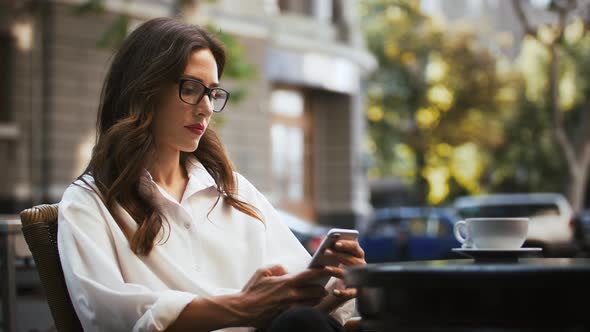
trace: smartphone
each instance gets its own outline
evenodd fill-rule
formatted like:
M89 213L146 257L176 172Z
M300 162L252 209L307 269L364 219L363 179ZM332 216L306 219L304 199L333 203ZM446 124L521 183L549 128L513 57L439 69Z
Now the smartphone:
M322 268L326 266L338 266L339 262L335 259L331 257L324 256L324 251L329 248L334 249L335 242L340 239L349 240L355 240L358 238L359 232L353 229L348 229L332 228L327 234L324 238L316 251L313 256L307 268ZM317 281L317 285L325 286L331 277L327 277Z

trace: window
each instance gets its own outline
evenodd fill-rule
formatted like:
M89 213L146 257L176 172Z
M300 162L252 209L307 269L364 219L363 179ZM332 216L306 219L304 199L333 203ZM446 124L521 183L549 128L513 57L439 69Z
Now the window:
M308 16L311 16L313 12L312 9L312 0L279 0L278 2L280 13L289 13L300 14Z
M9 36L0 34L0 123L11 122L13 119L10 104L10 81L12 76L11 73L11 61L12 41Z
M340 0L333 0L332 7L332 12L331 16L333 25L334 24L338 24L342 22L343 20L343 14L342 1Z
M277 201L277 205L292 213L309 220L314 219L312 180L312 148L310 115L306 112L304 94L296 90L278 89L271 94L271 106L272 116L271 133L272 187L274 195Z

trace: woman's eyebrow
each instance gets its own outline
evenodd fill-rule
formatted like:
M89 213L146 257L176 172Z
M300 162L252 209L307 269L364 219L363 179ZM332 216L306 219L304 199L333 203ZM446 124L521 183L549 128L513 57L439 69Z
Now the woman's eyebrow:
M187 78L196 80L206 85L203 81L203 80L197 77L191 75L185 74L181 76L183 77L181 78ZM219 83L213 83L208 86L210 87L219 87Z

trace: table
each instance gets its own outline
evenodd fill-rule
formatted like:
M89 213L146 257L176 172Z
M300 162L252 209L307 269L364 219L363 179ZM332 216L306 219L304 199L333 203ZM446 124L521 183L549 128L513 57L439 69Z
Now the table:
M15 235L21 234L21 222L17 219L0 219L0 261L2 268L1 274L2 276L2 324L5 331L16 331L16 291L15 268Z
M517 331L588 331L590 326L590 315L587 308L590 297L590 259L574 258L529 258L511 262L475 262L470 259L375 264L348 268L345 273L345 281L349 286L358 288L357 303L364 327L381 331L488 331L492 328L496 331L504 330Z

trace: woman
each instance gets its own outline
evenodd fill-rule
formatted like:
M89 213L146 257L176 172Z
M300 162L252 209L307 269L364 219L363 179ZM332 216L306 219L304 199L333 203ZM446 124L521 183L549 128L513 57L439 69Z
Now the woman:
M353 311L355 290L344 288L341 281L343 268L305 269L310 257L285 225L267 200L242 176L234 172L220 140L209 126L212 114L223 110L230 94L218 86L225 62L224 50L219 41L201 28L164 17L145 22L128 37L114 58L104 84L97 124L97 143L86 171L64 194L60 203L58 243L64 274L72 302L85 330L92 331L206 331L236 327L264 328L270 332L290 329L338 331ZM326 254L336 256L343 265L365 265L363 252L356 241L342 241ZM313 281L329 275L334 277L326 287L314 286Z

